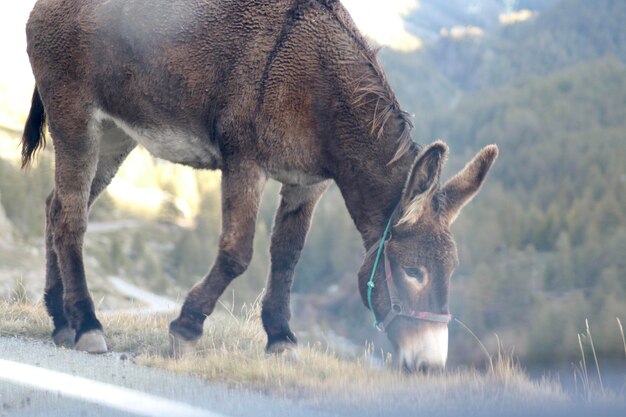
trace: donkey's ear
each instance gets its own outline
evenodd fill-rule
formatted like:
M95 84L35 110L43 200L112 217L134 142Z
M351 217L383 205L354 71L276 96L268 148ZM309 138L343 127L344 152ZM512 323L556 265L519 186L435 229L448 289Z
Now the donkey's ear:
M454 177L447 181L443 188L447 201L445 207L445 214L448 219L448 224L452 224L456 219L461 210L474 196L479 190L487 174L498 155L498 147L495 145L489 145L484 148Z
M447 145L441 141L436 141L425 149L415 160L412 167L402 194L400 219L397 224L407 223L411 224L417 222L430 198L439 185L439 180L442 168L446 158L448 149Z

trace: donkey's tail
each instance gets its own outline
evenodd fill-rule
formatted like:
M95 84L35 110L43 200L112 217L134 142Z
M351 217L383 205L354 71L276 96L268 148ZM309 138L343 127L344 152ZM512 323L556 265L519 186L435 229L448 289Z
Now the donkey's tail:
M29 115L25 124L24 131L21 142L22 148L22 168L25 168L29 166L37 151L41 148L45 146L45 135L46 113L37 88L35 87L32 99L31 109Z

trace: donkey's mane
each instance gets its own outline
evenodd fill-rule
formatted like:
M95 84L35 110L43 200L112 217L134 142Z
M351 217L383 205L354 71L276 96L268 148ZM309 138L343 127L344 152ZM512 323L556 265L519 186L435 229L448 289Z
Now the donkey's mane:
M414 127L409 114L401 109L384 73L381 68L376 56L378 51L368 49L363 54L367 61L368 65L374 72L373 74L369 71L355 81L352 104L355 106L364 106L368 104L375 103L374 112L371 122L371 134L378 138L382 137L387 122L394 116L399 116L402 130L397 140L398 144L398 148L389 165L399 159L410 150L412 146L416 146L411 137L411 132Z
M378 53L381 48L372 48L368 42L360 33L351 20L346 19L345 11L338 0L316 0L327 8L356 44L367 68L360 77L356 79L353 85L353 97L352 104L357 107L375 103L371 124L371 134L378 138L382 137L387 122L394 116L399 117L402 130L397 140L398 148L394 156L389 163L390 164L398 160L414 146L419 146L411 139L411 133L413 126L410 115L401 109L399 103L377 58ZM354 62L350 64L362 65L362 62Z
M355 43L362 60L352 60L344 64L365 67L362 75L353 82L351 87L352 100L351 104L355 107L363 107L369 104L374 104L374 113L370 122L372 135L379 139L383 136L388 121L394 116L400 118L401 132L397 140L397 150L389 164L398 160L414 147L421 148L410 138L413 125L409 114L401 109L396 97L377 58L379 48L372 48L353 23L348 13L339 0L294 0L292 7L286 14L282 29L273 48L268 56L266 64L260 84L259 105L264 102L266 90L266 84L274 61L296 23L304 17L306 10L310 7L320 6L332 16Z

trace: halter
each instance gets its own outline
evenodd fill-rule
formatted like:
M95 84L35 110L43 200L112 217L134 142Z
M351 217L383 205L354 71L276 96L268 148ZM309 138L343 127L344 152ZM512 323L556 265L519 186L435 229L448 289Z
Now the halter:
M399 294L393 278L393 274L391 264L387 252L387 244L393 218L392 214L387 224L382 237L379 242L377 253L371 275L367 285L367 299L369 307L374 317L374 327L380 331L384 331L393 320L398 316L402 316L417 320L448 324L453 317L449 314L438 314L430 312L418 311L406 308ZM378 321L374 311L371 298L373 289L375 288L374 277L380 261L381 255L384 255L384 264L387 289L389 294L391 307L389 311L382 321ZM368 254L374 249L376 245L374 245Z

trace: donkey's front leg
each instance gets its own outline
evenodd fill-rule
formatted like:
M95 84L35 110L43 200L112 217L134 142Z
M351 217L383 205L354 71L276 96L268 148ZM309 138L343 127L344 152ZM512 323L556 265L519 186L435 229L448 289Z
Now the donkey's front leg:
M222 170L222 233L220 237L218 256L208 275L190 291L184 303L179 317L170 324L170 340L171 354L176 357L193 352L196 343L202 334L203 322L213 311L218 299L230 283L247 269L252 257L256 218L261 196L266 180L266 173L255 164L250 162L244 163L230 164Z
M313 213L317 203L329 184L325 182L311 186L295 186L285 185L281 191L282 201L276 214L271 243L271 270L266 293L263 300L262 309L262 317L263 325L268 337L268 341L266 349L268 353L293 353L298 341L288 325L291 315L289 303L295 268L300 256L310 226Z

